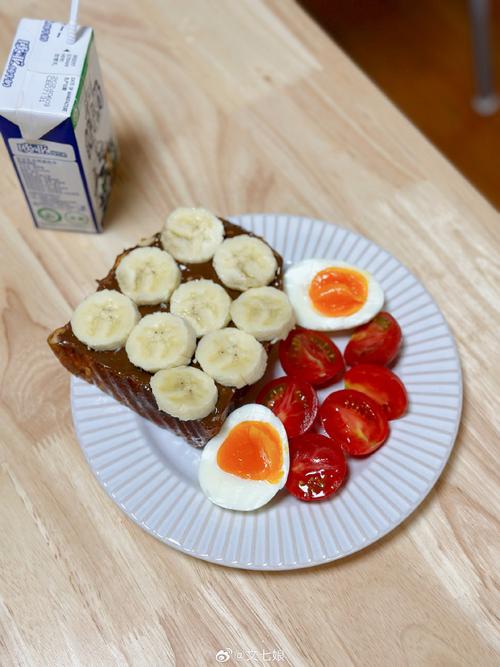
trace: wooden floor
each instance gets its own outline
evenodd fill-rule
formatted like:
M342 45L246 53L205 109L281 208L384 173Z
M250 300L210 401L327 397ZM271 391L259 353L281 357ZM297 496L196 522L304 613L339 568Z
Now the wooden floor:
M492 203L500 210L500 111L489 117L481 117L474 112L470 104L474 91L468 0L420 0L413 2L406 0L299 0L302 5L385 93ZM492 0L492 21L493 53L497 90L500 90L500 2Z

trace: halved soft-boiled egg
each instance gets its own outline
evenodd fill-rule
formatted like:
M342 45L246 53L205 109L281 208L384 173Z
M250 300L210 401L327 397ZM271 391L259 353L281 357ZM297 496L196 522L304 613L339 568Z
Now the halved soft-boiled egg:
M380 311L384 302L384 293L378 281L368 272L339 260L317 259L308 259L296 263L287 270L284 277L284 289L294 309L297 322L300 326L311 329L329 331L348 329L366 323Z
M282 423L268 407L258 404L246 404L230 414L219 433L209 441L202 452L199 469L199 483L206 496L214 503L224 508L245 511L254 510L268 503L285 484L289 470L289 452L287 435Z

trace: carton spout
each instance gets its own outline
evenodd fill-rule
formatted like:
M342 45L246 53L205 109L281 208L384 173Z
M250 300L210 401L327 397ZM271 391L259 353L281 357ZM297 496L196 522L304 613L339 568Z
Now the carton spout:
M75 44L77 38L78 18L79 4L79 0L71 0L70 15L68 23L67 39L67 43L70 45Z

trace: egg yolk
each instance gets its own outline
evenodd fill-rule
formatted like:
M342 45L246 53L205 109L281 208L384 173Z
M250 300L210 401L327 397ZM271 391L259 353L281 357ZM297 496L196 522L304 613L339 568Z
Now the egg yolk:
M258 421L244 421L232 428L230 432L218 449L217 462L221 469L242 478L256 480L265 480L271 483L277 483L281 478L283 474L282 468L283 462L281 439L276 429L267 423Z
M366 301L368 292L368 282L365 276L360 272L350 268L340 267L329 267L318 272L311 281L309 288L309 296L315 309L321 314L332 317L348 316L359 311Z

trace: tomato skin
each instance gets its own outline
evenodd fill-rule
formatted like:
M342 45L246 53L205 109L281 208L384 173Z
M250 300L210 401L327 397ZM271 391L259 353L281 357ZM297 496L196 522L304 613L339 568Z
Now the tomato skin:
M266 384L257 396L256 402L264 405L273 411L282 422L289 438L302 435L311 427L317 415L319 404L316 392L308 382L300 379L283 376Z
M359 391L369 396L379 404L388 420L396 419L402 416L406 410L408 405L408 398L406 390L403 383L398 376L388 369L384 367L371 364L360 364L348 370L344 376L345 388Z
M372 398L358 391L350 389L345 389L333 392L326 398L320 408L320 416L324 428L328 435L338 441L346 453L352 456L364 456L370 454L380 447L388 437L389 431L388 422L381 408Z
M323 500L337 492L346 479L348 470L344 453L340 445L330 438L316 433L307 433L290 441L290 470L286 485L287 490L300 500L307 502Z
M380 312L369 322L356 329L345 349L344 356L347 365L352 366L362 363L367 363L386 366L391 363L397 356L401 347L402 335L401 328L393 316L386 312Z
M299 328L295 328L286 339L280 342L279 349L279 357L282 366L287 375L298 377L310 383L314 386L323 386L337 382L342 378L345 370L344 360L337 346L328 336L320 332Z

